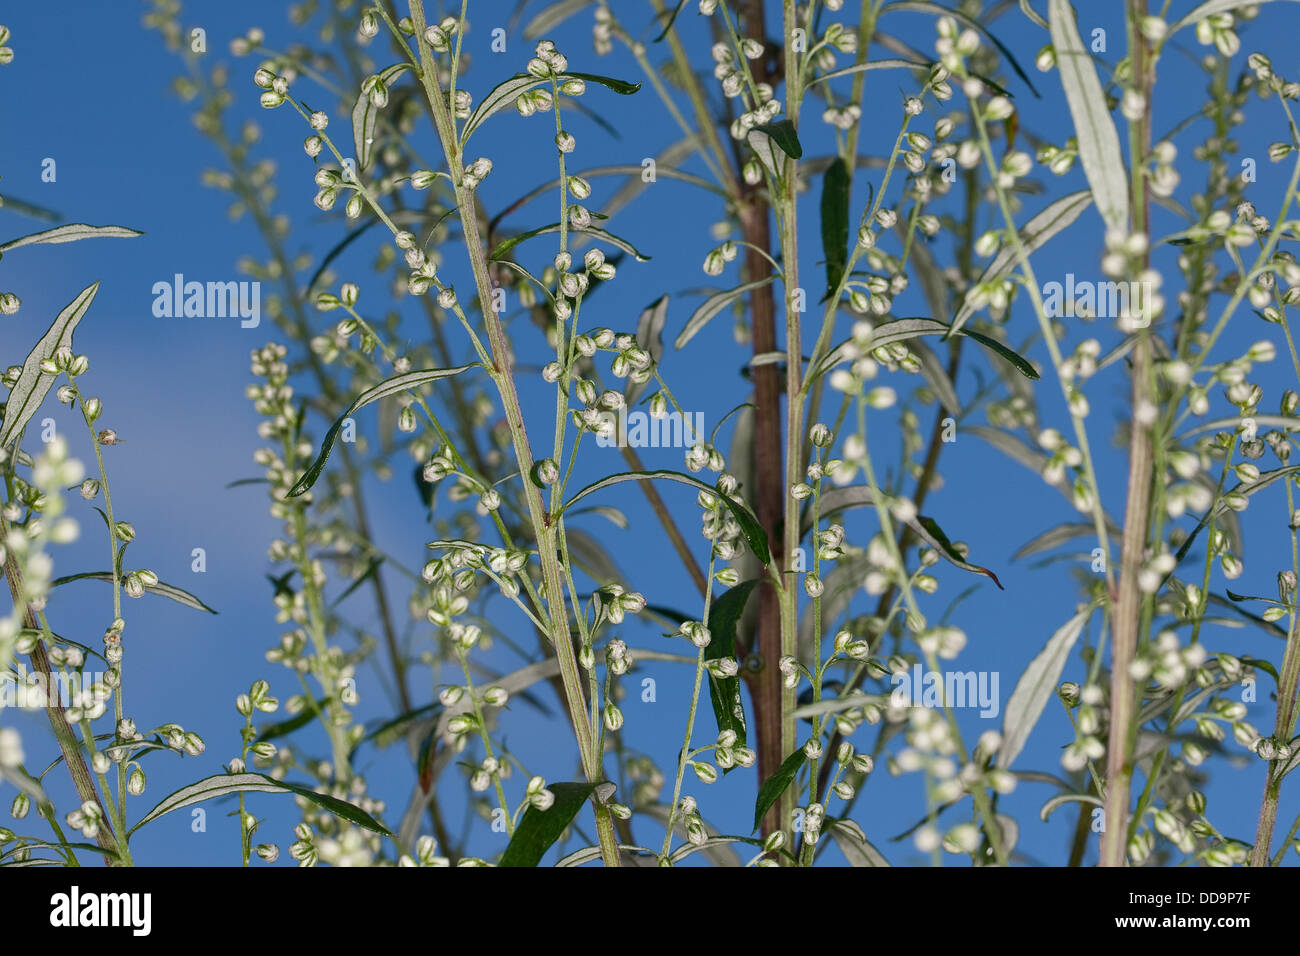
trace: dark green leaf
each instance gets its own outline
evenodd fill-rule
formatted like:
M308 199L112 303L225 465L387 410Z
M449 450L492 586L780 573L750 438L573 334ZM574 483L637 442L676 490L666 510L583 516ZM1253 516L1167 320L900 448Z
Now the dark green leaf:
M536 867L546 852L560 837L573 820L595 788L592 783L563 782L549 784L547 788L555 796L552 805L544 812L531 805L521 820L499 862L500 867Z
M807 758L804 749L799 747L785 759L778 770L761 786L757 797L753 829L757 830L767 812L777 801L794 780Z
M821 201L821 234L826 266L827 281L826 296L832 296L839 287L847 262L847 248L849 233L850 176L844 160L837 156L824 173Z
M933 519L919 514L915 523L909 523L915 533L938 551L940 555L959 568L984 575L992 579L999 589L1004 589L994 572L988 569L966 562L940 527Z
M712 638L705 650L705 662L736 656L735 640L737 629L747 602L758 581L750 580L738 584L714 600L710 609L708 625ZM731 729L737 736L737 746L746 746L746 726L739 676L720 679L709 673L710 696L719 733ZM723 770L724 774L735 767Z
M801 159L803 155L803 149L798 137L796 129L792 121L788 119L785 119L753 128L767 134L786 155L795 160Z

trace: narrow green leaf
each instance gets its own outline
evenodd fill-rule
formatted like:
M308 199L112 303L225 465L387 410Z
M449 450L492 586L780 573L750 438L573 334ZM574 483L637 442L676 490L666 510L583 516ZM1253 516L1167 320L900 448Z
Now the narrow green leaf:
M934 519L919 514L914 520L908 523L914 533L937 551L944 558L958 568L989 577L1000 590L1004 589L995 573L988 569L968 562L963 558Z
M710 296L694 312L679 335L674 342L674 349L680 349L704 327L712 318L737 299L754 290L775 282L775 276L769 276L762 279L742 285L733 289L720 291Z
M60 348L71 347L74 331L95 298L100 283L96 282L81 291L72 302L62 310L51 326L27 356L18 380L10 392L5 411L3 425L0 429L0 449L6 448L14 442L40 406L57 377L41 372L40 363L50 357Z
M1171 25L1167 32L1167 37L1171 37L1175 33L1186 26L1194 24L1217 13L1227 12L1248 5L1253 6L1260 3L1269 2L1271 0L1207 0Z
M547 34L564 21L592 4L595 0L560 0L560 2L552 3L544 7L524 28L523 34L525 39L534 40Z
M748 600L759 580L751 580L737 584L712 602L708 625L712 638L705 651L704 658L706 662L736 656L735 642L737 629ZM709 673L710 697L719 733L730 730L737 734L737 746L746 746L747 730L739 676L719 679ZM723 774L728 773L731 768L724 769Z
M941 406L953 416L960 417L963 411L955 387L943 363L928 346L918 340L911 347L911 351L920 363L920 372Z
M626 240L605 230L592 226L577 228L569 226L568 233L588 235L614 246L631 255L640 262L650 261L650 257L642 253ZM555 223L510 237L502 241L491 253L489 259L496 261L504 261L505 254L524 241L538 236L560 232L560 223Z
M1095 525L1090 522L1077 522L1058 525L1036 536L1015 552L1012 559L1016 560L1054 549L1073 539L1094 537L1096 533ZM1111 527L1110 534L1116 534L1119 530Z
M383 825L358 807L329 795L318 793L304 786L276 780L264 774L252 772L235 774L219 774L201 780L169 795L143 817L128 833L133 833L149 823L175 810L211 799L241 792L293 793L300 795L340 818L383 835L393 835Z
M1027 257L1074 222L1092 202L1092 193L1088 190L1081 190L1057 200L1031 219L1019 230L1021 244ZM976 282L984 282L1006 276L1019 264L1019 257L1012 243L1004 243ZM962 328L974 310L967 304L963 302L954 319L952 326L953 333Z
M318 457L287 493L288 498L302 495L313 486L323 470L336 438L346 419L359 409L380 399L401 393L439 379L456 375L479 366L479 362L468 365L447 369L417 370L396 375L363 392L335 422L326 434Z
M361 91L355 103L352 113L354 147L358 175L370 165L373 148L375 127L380 108L373 105L367 92ZM411 63L398 63L384 69L378 74L380 82L386 87L391 87L392 83L404 72L412 68Z
M890 865L881 852L868 841L860 825L847 818L829 822L828 832L845 856L852 867L886 867Z
M962 333L995 353L1012 365L1018 372L1026 378L1035 381L1040 379L1040 375L1035 367L1026 359L1002 343L982 333L965 329Z
M667 17L667 21L661 33L657 36L653 42L661 42L668 34L671 31L676 19L688 1L689 0L678 0L677 5Z
M1082 42L1075 21L1075 12L1070 0L1048 0L1051 36L1067 101L1077 135L1080 159L1098 210L1109 229L1127 229L1129 215L1129 186L1118 134L1113 120L1107 108L1105 95L1089 52Z
M968 562L956 549L946 534L933 518L922 515L917 516L905 522L915 535L951 564L963 570L989 577L1000 589L1004 589L995 573L988 569ZM860 507L876 507L875 492L866 485L831 489L822 495L819 511L822 519L842 511ZM801 537L811 530L811 511L807 511L801 519Z
M38 244L58 244L90 238L130 238L144 235L140 231L118 226L94 226L81 223L64 225L38 233L19 238L0 245L0 253L24 246Z
M115 850L104 848L94 844L77 842L67 843L51 843L40 841L15 843L0 853L0 860L14 855L21 850L29 851L36 850L52 850L57 852L65 850L72 850L106 856L115 860L119 857ZM53 865L61 865L63 861L48 861ZM12 862L3 865L14 865Z
M847 166L841 157L837 156L824 173L820 213L823 250L826 263L827 286L826 297L832 296L839 287L847 262L847 249L849 234L850 179Z
M1080 793L1065 793L1050 798L1040 809L1040 819L1046 822L1053 811L1070 802L1084 803L1099 807L1104 806L1103 801L1095 795Z
M478 127L494 114L514 104L519 95L536 87L551 84L551 78L541 79L526 73L520 73L500 83L486 96L466 122L461 133L462 147ZM601 85L621 95L630 95L637 92L641 85L592 74L573 72L567 72L554 78L557 85L570 77Z
M794 780L807 758L803 748L799 747L786 758L776 772L760 786L756 802L753 830L758 830L763 818Z
M809 88L821 83L862 72L884 69L919 69L928 70L933 66L930 62L897 58L884 59L857 64L825 73L815 78L808 84Z
M970 330L957 330L942 321L927 317L908 317L884 323L874 330L869 348L873 350L893 343L927 335L945 335L958 334L966 336L992 351L1013 366L1022 375L1032 380L1038 380L1041 376L1030 362L1010 348L986 335ZM833 348L814 374L823 375L836 365L856 357L857 347L853 340L848 340Z
M213 614L219 613L207 605L194 595L178 587L160 581L156 584L143 586L146 592L168 598L186 606ZM112 572L86 572L58 578L51 582L51 588L79 580L97 580L111 583L113 579Z
M1029 19L1038 26L1045 30L1050 30L1049 23L1033 10L1030 4L1030 0L1019 0L1020 9L1024 14Z
M545 812L532 805L527 809L499 862L500 867L536 867L546 852L560 837L576 816L596 787L592 783L566 782L548 784L547 789L555 796L552 804Z
M1043 649L1029 664L1019 679L1006 707L1002 734L1003 742L998 754L998 765L1007 770L1022 750L1050 698L1054 694L1073 647L1096 606L1090 605L1073 617L1054 633Z
M672 471L661 470L650 472L632 472L610 475L582 489L560 508L560 515L578 501L599 490L622 482L652 480L670 480L690 485L718 496L737 520L751 549L764 566L770 563L771 555L767 535L756 517L742 504L701 481L688 475Z

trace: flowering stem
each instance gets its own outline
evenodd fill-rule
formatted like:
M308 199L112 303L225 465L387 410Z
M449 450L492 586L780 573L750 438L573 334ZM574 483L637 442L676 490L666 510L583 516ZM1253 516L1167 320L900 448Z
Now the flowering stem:
M1156 408L1149 397L1152 354L1149 328L1140 328L1133 352L1131 377L1133 413L1130 432L1128 489L1117 596L1112 622L1111 710L1107 759L1105 803L1106 828L1102 838L1100 865L1116 867L1125 865L1133 767L1130 752L1137 733L1135 687L1130 669L1137 652L1139 624L1143 596L1137 579L1145 556L1150 508L1153 457L1151 420L1143 411ZM1150 150L1150 116L1148 104L1139 119L1129 121L1134 231L1141 233L1147 229L1148 186L1145 178L1146 158ZM1133 68L1132 79L1136 93L1146 102L1150 84L1147 45L1139 27L1146 12L1146 0L1128 0L1129 38Z
M601 761L586 713L584 694L569 628L555 529L537 488L529 481L534 462L513 375L509 341L492 304L492 285L483 248L473 198L463 181L463 166L455 125L439 83L436 63L424 34L427 25L422 0L409 0L421 65L421 79L454 186L466 248L470 259L489 341L491 363L488 369L501 398L523 484L531 522L535 534L549 620L549 635L559 663L565 698L588 782L594 784L602 781ZM609 808L597 803L595 810L602 859L607 866L619 866L619 856Z

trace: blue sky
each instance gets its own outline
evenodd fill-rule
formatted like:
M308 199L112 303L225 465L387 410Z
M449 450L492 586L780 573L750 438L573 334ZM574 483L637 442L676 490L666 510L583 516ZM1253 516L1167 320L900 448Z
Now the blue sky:
M150 789L132 805L133 819L184 783L215 772L237 751L240 721L232 702L258 676L287 698L291 675L263 658L282 630L274 619L265 546L279 532L261 487L225 487L254 474L257 416L244 396L250 350L279 337L271 322L246 330L234 319L154 318L152 286L179 273L200 281L237 279L241 256L262 257L262 241L249 220L230 221L228 195L200 186L201 172L222 162L169 86L183 66L139 20L144 5L74 2L59 9L10 1L0 11L17 56L0 74L0 195L57 211L62 221L125 225L144 231L142 238L24 248L0 262L0 289L21 295L23 310L0 324L1 365L18 364L55 314L84 286L101 279L99 297L77 333L77 350L91 357L85 387L104 401L104 423L125 440L105 452L118 516L138 529L127 560L195 593L221 612L211 617L153 597L129 603L125 688L128 712L142 729L173 720L205 736L208 752L197 758L158 757L147 764ZM1077 517L1054 490L980 441L961 434L942 459L945 484L926 505L952 538L970 542L973 559L996 570L1006 590L947 567L937 571L943 588L925 607L936 618L956 595L975 586L952 617L970 639L953 668L999 672L1003 707L1022 669L1073 611L1080 561L1012 562L1016 548L1050 525ZM626 263L585 315L588 322L631 331L642 306L669 292L668 337L683 325L704 285L738 283L736 270L712 281L699 270L722 210L713 196L663 178L608 225L653 257L647 264ZM262 127L257 152L278 166L276 209L295 223L288 248L319 258L347 232L340 210L324 216L311 205L313 166L300 147L307 130L295 113L260 109L251 77L256 62L229 56L229 39L259 25L273 48L313 40L276 5L234 0L188 5L182 22L206 30L209 60L231 64L231 129L250 119ZM699 599L634 487L601 500L627 510L630 530L594 525L630 583L652 603L698 610ZM615 125L618 139L583 118L573 118L578 168L641 162L680 137L647 84L633 102L594 88L584 100ZM703 411L709 427L746 396L740 373L748 348L733 343L729 318L719 317L683 351L667 353L662 369L684 408ZM476 135L474 149L497 164L481 195L493 211L555 176L547 122L504 113ZM667 767L680 742L690 688L689 668L648 663L636 674L657 679L657 702L642 705L629 684L626 739ZM213 804L206 833L192 833L185 813L166 817L134 838L140 862L230 864L238 861L238 831L227 804ZM1046 34L1012 10L996 30L1027 68L1042 97L1010 78L1023 128L1058 143L1069 128L1058 78L1030 65ZM465 47L474 60L465 81L477 97L525 63L532 50L504 0L492 0L475 13ZM882 766L857 803L856 817L893 863L923 862L910 843L887 839L914 823L924 800L919 775L889 778ZM1108 511L1122 515L1126 462L1111 433L1127 417L1125 380L1115 369L1090 383L1092 437ZM391 481L368 488L378 540L413 567L425 561L428 527L422 526L404 458ZM517 701L502 725L508 744L550 780L573 778L573 746L555 700L547 720ZM1288 558L1280 490L1245 514L1246 571L1233 590L1267 595ZM1229 835L1250 840L1263 783L1263 764L1244 757L1214 765L1209 816ZM1194 35L1187 30L1161 62L1155 129L1170 128L1202 103L1205 85ZM1266 144L1286 137L1277 105L1253 102L1236 136L1241 154L1258 158L1258 181L1249 188L1262 214L1274 215L1289 170L1263 156ZM1038 821L1038 808L1054 791L1024 783L1001 806L1021 820L1020 850L1033 861L1063 860L1075 811ZM1100 278L1101 219L1092 210L1034 259L1039 278L1062 280L1068 272ZM112 613L106 584L69 584L50 605L54 629L94 645ZM862 153L880 156L894 139L910 77L892 72L870 74ZM708 819L733 832L748 826L756 782L751 772L732 774L711 788L686 781ZM551 34L576 69L640 81L637 65L620 49L601 59L591 51L589 12ZM1300 16L1290 4L1274 4L1242 32L1243 54L1262 49L1287 71ZM414 776L404 753L391 747L364 765L373 792L389 801L389 822L399 819ZM1058 747L1072 737L1065 717L1053 701L1015 767L1060 773ZM97 516L77 501L84 539L56 553L56 574L104 569L106 553ZM364 305L387 301L369 263L383 240L376 229L334 264L338 276L362 284ZM1281 644L1257 631L1215 628L1205 638L1210 649L1280 660ZM266 821L259 837L288 846L296 814L288 798L259 794L250 805ZM1122 44L1121 3L1084 3L1080 31L1108 30L1112 65ZM805 275L821 272L815 182L805 201L800 237ZM933 17L898 12L885 26L916 50L933 51ZM522 387L531 426L549 442L550 389L534 376ZM1279 331L1244 315L1220 347L1229 356ZM1060 181L1043 172L1048 197L1026 197L1022 221L1054 197L1086 186L1078 167ZM360 717L372 720L393 712L372 672L362 672ZM1204 180L1204 167L1190 161L1203 124L1178 139L1184 194ZM79 420L51 400L45 410L83 459L90 455ZM812 102L805 114L805 156L826 155L833 143ZM1045 422L1065 428L1059 392L1049 373L1036 388ZM40 714L20 718L29 755L54 753ZM690 3L679 22L693 55L707 58L708 36ZM522 364L542 361L544 341L522 322L513 340ZM580 467L588 478L624 468L617 453L593 449ZM549 198L516 213L507 223L520 229L555 220ZM624 634L633 646L682 652L649 625ZM38 231L40 222L0 209L0 238ZM1026 339L1037 325L1023 295L1010 318L1013 342ZM664 493L688 533L699 519L688 491ZM851 540L863 545L875 529L874 515L861 511L845 521ZM486 856L498 852L500 837L477 822L470 847ZM1280 364L1262 377L1270 413L1288 377ZM646 450L647 468L681 468L680 450ZM1272 729L1272 703L1264 691L1247 718L1262 730ZM460 783L449 778L443 793L450 821L461 819ZM856 217L879 170L857 175L851 214ZM878 460L896 462L896 442L875 422ZM959 713L968 741L1001 722ZM490 30L498 22L509 30L506 54L489 52ZM434 679L423 669L412 682L419 702L431 700ZM371 618L370 598L359 594L348 604L354 621ZM897 315L924 314L919 295L900 298ZM484 663L509 671L520 663L497 648ZM447 249L448 272L469 285L460 255ZM539 267L552 253L540 240L524 256ZM595 210L616 186L605 180L588 204ZM206 573L190 571L194 548L206 550ZM1288 826L1299 805L1285 796L1279 819ZM401 308L414 336L422 321L409 303ZM70 808L69 790L56 772L52 791ZM956 383L964 399L978 387L970 372ZM331 131L346 143L346 115L334 115ZM46 158L58 164L54 183L40 178ZM711 736L707 712L698 724L697 743ZM399 579L389 578L398 608L405 604ZM648 846L659 841L648 822L639 830ZM374 409L358 416L373 436ZM989 377L989 360L978 355L972 364ZM502 608L502 628L522 629ZM1076 655L1066 676L1084 673ZM1177 228L1165 215L1155 231ZM1104 345L1115 333L1097 324ZM430 131L418 141L432 155ZM295 91L313 100L308 81Z

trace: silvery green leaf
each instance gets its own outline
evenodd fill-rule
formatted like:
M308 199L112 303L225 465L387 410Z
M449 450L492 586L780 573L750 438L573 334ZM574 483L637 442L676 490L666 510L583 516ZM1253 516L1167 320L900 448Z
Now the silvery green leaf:
M785 157L775 145L771 137L767 134L759 130L752 130L748 135L748 141L755 154L769 174L777 176L784 167Z
M925 335L944 335L959 334L971 338L1009 363L1025 378L1035 380L1040 378L1038 371L1027 359L994 338L972 330L957 330L943 322L930 317L908 317L884 323L874 330L868 350ZM836 365L856 357L858 347L851 339L835 347L817 368L815 374L819 376L827 372Z
M846 76L873 70L886 69L901 69L899 68L929 70L933 64L923 61L894 58L867 62L846 67L823 74L813 79L809 84L809 88L819 83L826 82Z
M369 93L361 91L352 111L352 121L355 153L358 174L366 169L370 163L373 146L375 126L380 108L375 106L370 99ZM412 68L411 63L399 63L386 68L378 74L380 82L386 87L391 87L392 83L404 72Z
M742 867L742 861L728 843L713 843L702 850L710 862L719 867ZM669 808L662 804L652 804L638 808L638 811L666 825L669 818ZM673 830L681 837L687 836L681 813L673 814ZM719 832L706 820L701 818L707 837L715 837Z
M740 297L751 291L767 285L776 280L774 275L742 285L733 289L720 291L710 296L694 312L679 335L674 342L674 349L680 349L692 338L719 312Z
M1126 229L1129 221L1129 184L1116 126L1106 106L1105 95L1089 52L1081 41L1075 21L1075 13L1070 0L1049 0L1049 17L1052 40L1067 101L1077 135L1079 156L1098 210L1108 228Z
M59 348L71 347L74 330L86 313L96 294L100 283L96 282L82 291L59 315L25 360L21 373L7 400L3 424L0 428L0 448L6 448L15 441L26 425L39 408L57 376L44 373L40 368L41 362L52 357Z
M538 86L551 85L551 78L539 78L526 73L521 73L504 81L491 90L467 120L461 132L462 148L476 129L494 114L512 105L521 94ZM553 78L557 84L571 78L597 83L621 95L630 95L640 90L640 85L588 73L568 72Z
M1052 635L1043 649L1030 663L1020 678L1007 704L1002 732L1003 742L998 754L998 765L1008 769L1022 750L1047 703L1054 694L1073 647L1095 609L1095 605L1090 605L1073 617Z
M765 566L770 563L771 555L767 533L750 510L736 499L721 493L718 489L688 475L668 470L619 473L610 475L583 488L561 507L556 518L578 501L599 490L617 484L630 481L669 480L693 486L718 497L736 519L747 542L754 553Z
M143 585L145 592L165 597L189 607L214 614L218 613L194 595L178 587L160 581L151 585ZM112 572L85 572L58 578L51 582L51 586L58 586L78 580L96 580L113 582Z
M1187 26L1198 22L1217 13L1227 12L1245 6L1253 6L1271 0L1207 0L1170 26L1167 32L1167 37Z
M709 836L701 844L686 843L679 847L671 854L670 858L674 865L697 852L707 853L735 843L747 844L761 849L764 841L751 837L729 836Z
M1046 822L1052 812L1064 805L1071 802L1085 803L1100 807L1104 806L1104 802L1093 794L1067 793L1051 797L1040 809L1040 819Z
M890 865L881 852L868 841L860 825L849 819L830 821L827 831L853 867L886 867Z
M575 867L601 860L603 852L599 846L593 846L584 848L568 855L557 862L555 867ZM649 848L635 845L619 844L618 849L625 852L652 858L651 863L657 854Z
M143 233L129 228L117 226L94 226L79 223L65 225L0 244L0 253L28 245L65 243L90 238L130 238L143 235Z
M535 40L549 33L565 20L592 4L595 0L561 0L543 7L524 28L523 35L527 40Z
M943 365L934 352L918 340L909 348L920 363L922 374L943 408L954 416L960 416L962 412L961 404L956 392L955 386Z
M1092 193L1088 190L1083 190L1057 200L1028 221L1019 231L1021 245L1027 257L1074 222L1092 202ZM1003 277L1011 273L1020 263L1017 251L1012 243L1005 243L982 273L978 282L983 282ZM964 302L957 313L952 326L954 332L962 328L974 310Z
M361 408L380 399L401 393L439 379L456 375L479 366L478 362L468 365L447 369L435 369L411 371L394 376L363 392L335 422L326 434L317 458L287 493L287 497L295 497L309 490L321 474L339 431L348 417Z
M629 242L603 229L594 226L578 227L570 226L567 231L571 234L579 234L592 236L618 248L642 262L649 261L650 257L640 252ZM526 240L539 236L560 232L560 223L554 223L507 238L497 245L492 251L489 258L494 261L506 261L502 258L507 252Z
M351 804L327 794L321 794L303 786L273 779L261 773L247 772L236 774L220 774L206 778L172 793L145 815L128 833L133 833L149 823L172 811L211 799L241 792L293 793L303 797L342 819L383 835L391 835L385 827L366 812Z
M638 345L649 353L654 362L658 364L664 351L663 332L666 320L669 295L664 295L643 310L638 320L636 339ZM646 384L629 381L624 392L625 403L629 406L634 405L644 389Z
M1024 15L1037 25L1046 30L1050 30L1049 23L1033 10L1030 4L1030 0L1019 0L1019 6Z

